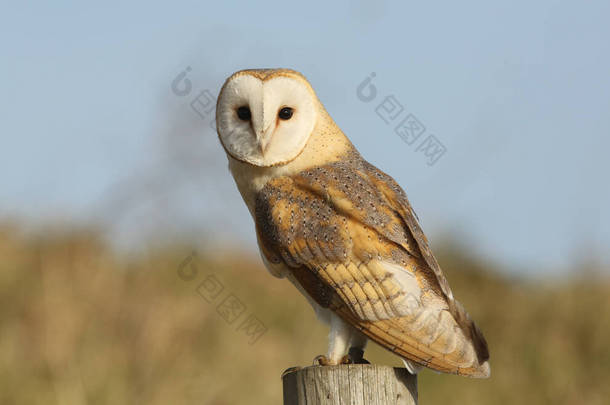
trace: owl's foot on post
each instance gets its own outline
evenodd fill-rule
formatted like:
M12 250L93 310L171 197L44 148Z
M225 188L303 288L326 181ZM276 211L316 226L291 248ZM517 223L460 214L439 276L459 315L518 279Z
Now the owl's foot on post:
M351 348L348 354L342 357L337 363L333 363L326 355L319 355L314 358L313 363L315 365L325 366L339 364L339 365L346 364L371 364L367 360L363 358L363 350L358 348Z
M323 355L319 355L315 357L313 361L313 365L327 366L332 364L331 363L327 356Z
M349 355L346 355L341 358L338 362L333 362L325 355L319 355L314 358L313 364L316 365L325 366L334 365L347 364L351 364L353 363Z
M369 364L371 363L367 360L363 358L364 352L364 350L360 348L356 347L351 347L349 350L347 357L349 358L350 363L355 364Z

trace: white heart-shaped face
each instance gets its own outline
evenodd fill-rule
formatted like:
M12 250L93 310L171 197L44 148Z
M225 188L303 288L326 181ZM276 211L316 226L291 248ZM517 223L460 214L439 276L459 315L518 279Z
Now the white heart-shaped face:
M280 75L263 80L253 75L243 74L230 78L222 89L218 99L216 114L218 134L225 149L233 158L255 165L266 167L290 162L297 157L304 148L316 122L316 99L308 85L302 79L288 75Z

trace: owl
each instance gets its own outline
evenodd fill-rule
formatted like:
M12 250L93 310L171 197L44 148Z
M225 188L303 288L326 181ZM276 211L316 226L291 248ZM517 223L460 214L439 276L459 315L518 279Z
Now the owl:
M408 370L413 374L425 367L441 372L484 378L490 375L489 354L485 338L455 297L433 254L404 191L391 177L366 161L332 119L303 75L290 69L250 69L236 72L226 80L217 99L216 124L220 141L228 157L230 171L254 221L257 239L263 262L272 276L288 279L311 304L318 319L330 325L328 353L315 358L320 365L367 362L363 357L366 342L370 339L403 359Z

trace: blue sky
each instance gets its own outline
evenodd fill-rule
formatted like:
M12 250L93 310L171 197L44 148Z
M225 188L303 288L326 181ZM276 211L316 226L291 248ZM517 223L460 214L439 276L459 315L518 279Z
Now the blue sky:
M1 76L0 218L15 217L34 222L51 218L101 222L118 234L129 234L128 240L142 240L151 235L202 237L211 226L219 231L218 241L236 237L254 249L252 223L226 169L226 159L206 119L195 115L189 104L202 89L216 94L225 78L235 70L252 67L291 67L305 73L334 119L366 158L396 178L405 189L433 243L447 233L459 236L466 248L497 260L518 271L543 274L569 267L580 254L597 254L607 259L610 242L610 199L608 151L610 144L610 27L607 23L610 2L514 2L499 4L484 1L451 3L369 2L302 2L295 8L290 3L178 2L167 4L105 2L97 7L76 2L29 7L24 4L3 5L0 14ZM374 111L385 96L392 96L427 128L424 136L433 135L446 147L446 153L431 167L416 145L407 145ZM171 81L188 66L193 92L183 98L171 92ZM356 87L373 71L378 95L370 104L356 97Z

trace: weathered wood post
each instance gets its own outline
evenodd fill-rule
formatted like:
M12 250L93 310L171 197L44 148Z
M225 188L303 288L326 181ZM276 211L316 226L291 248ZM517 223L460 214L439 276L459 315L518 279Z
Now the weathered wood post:
M351 365L328 366L313 366L288 370L282 376L284 405L395 405L417 405L417 377L408 373L406 369L386 366L365 364L349 364Z

